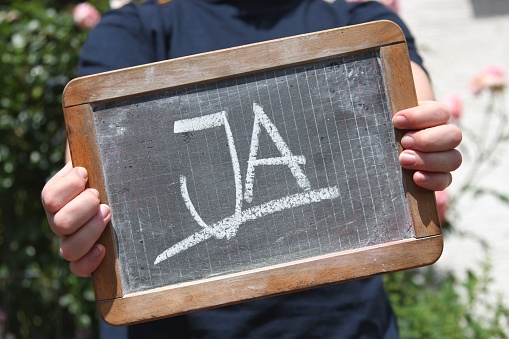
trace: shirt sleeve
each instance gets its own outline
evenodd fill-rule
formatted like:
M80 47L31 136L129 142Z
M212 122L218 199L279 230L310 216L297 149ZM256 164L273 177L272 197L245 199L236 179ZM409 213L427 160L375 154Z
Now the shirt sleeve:
M349 25L358 24L378 20L390 20L397 24L402 30L405 36L408 47L410 59L424 68L423 61L418 52L415 40L409 29L400 17L395 12L383 5L375 1L367 1L369 2L353 3L349 3L349 18L350 20Z
M78 76L88 75L147 63L157 61L156 53L153 47L154 42L149 29L143 25L142 14L140 10L140 6L136 4L129 4L119 9L110 11L105 14L98 25L91 31L81 50L78 66Z

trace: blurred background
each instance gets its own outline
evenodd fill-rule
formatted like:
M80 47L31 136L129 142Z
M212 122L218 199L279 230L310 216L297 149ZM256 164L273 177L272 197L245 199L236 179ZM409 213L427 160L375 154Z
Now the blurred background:
M451 205L445 214L453 229L452 234L446 234L444 253L438 264L439 269L453 269L459 275L464 276L469 269L478 272L488 258L493 280L488 298L500 298L509 306L509 248L507 244L509 237L509 210L508 205L509 183L509 157L507 115L509 107L506 72L509 68L509 0L402 0L400 4L400 13L406 21L415 35L432 79L437 99L449 105L457 116L452 122L460 125L464 132L464 141L461 147L464 157L464 164L454 175L454 181L445 199Z
M509 338L509 272L507 268L509 253L506 243L509 238L509 140L509 106L506 72L509 68L509 0L379 0L400 14L414 34L432 79L438 100L449 106L453 114L451 122L460 126L465 134L463 143L464 165L454 174L454 182L450 189L436 194L445 233L445 252L437 264L426 268L386 275L385 283L398 316L401 338ZM0 338L97 338L97 318L90 280L75 277L69 273L67 263L59 257L59 241L50 232L40 202L40 193L44 184L63 164L65 136L61 106L61 93L66 83L75 76L78 52L89 31L109 8L123 6L124 0L92 0L88 3L64 2L53 0L1 0L0 6Z

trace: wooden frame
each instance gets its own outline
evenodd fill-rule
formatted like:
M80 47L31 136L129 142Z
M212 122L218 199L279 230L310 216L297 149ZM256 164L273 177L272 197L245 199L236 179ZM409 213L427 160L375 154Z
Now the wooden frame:
M101 163L94 133L91 104L120 99L198 83L313 61L354 54L363 51L379 49L386 81L392 113L413 106L417 103L404 35L396 25L387 20L373 23L324 31L218 51L75 79L68 84L63 94L63 104L72 159L75 166L85 166L89 171L89 185L99 190L104 203L108 204ZM417 187L413 182L411 172L404 170L404 181L415 230L415 238L398 241L320 256L262 268L128 294L123 294L114 234L110 224L99 240L107 249L106 257L93 276L94 287L99 311L106 322L116 325L135 323L250 300L373 275L431 264L439 258L442 250L442 238L433 192ZM397 139L401 139L402 133L397 132Z

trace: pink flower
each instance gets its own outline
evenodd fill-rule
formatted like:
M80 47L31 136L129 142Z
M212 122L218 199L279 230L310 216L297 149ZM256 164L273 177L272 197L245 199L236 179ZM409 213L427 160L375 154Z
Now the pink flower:
M438 211L440 221L443 222L446 220L446 213L448 208L449 196L447 189L442 191L436 191L435 194Z
M473 94L477 95L485 89L492 91L496 91L501 90L505 87L507 82L504 68L500 66L496 65L489 65L473 78L470 84L470 89Z
M463 113L463 102L461 98L458 94L451 94L441 101L448 107L451 115L451 119L456 120L460 119L462 117Z
M75 22L79 27L86 29L91 29L95 27L99 23L101 16L98 10L91 4L87 2L82 2L84 3L80 3L74 7L72 15Z

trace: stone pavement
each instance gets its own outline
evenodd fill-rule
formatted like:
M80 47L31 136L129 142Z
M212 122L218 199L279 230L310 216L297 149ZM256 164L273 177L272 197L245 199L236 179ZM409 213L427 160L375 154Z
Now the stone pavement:
M488 96L474 97L469 91L469 81L487 65L492 64L503 66L509 76L509 1L505 0L505 5L498 0L400 0L401 9L400 13L416 37L435 88L437 99L441 100L453 93L460 95L464 103L464 114L463 123L473 130L480 126L485 116L484 109ZM456 228L460 231L474 234L489 243L493 267L494 284L491 297L496 298L496 293L503 293L504 303L509 306L509 207L490 197L485 196L477 199L470 198L462 200L458 206L459 217L454 220ZM444 252L437 265L443 268L454 268L460 275L464 275L467 269L479 269L479 264L483 256L483 252L478 242L455 234L446 234ZM509 193L509 144L497 154L499 165L487 176L479 180L483 187L494 188ZM470 157L464 157L463 167L454 174L453 193L465 177L467 168L471 166ZM501 6L495 11L489 11L490 2L492 6ZM509 95L506 95L506 109L509 109Z

